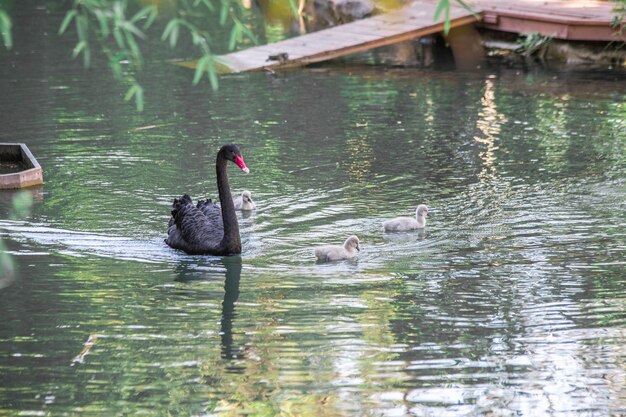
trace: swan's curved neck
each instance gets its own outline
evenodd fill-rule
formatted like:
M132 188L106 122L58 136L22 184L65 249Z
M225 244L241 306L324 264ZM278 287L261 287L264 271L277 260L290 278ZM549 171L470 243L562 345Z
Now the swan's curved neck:
M417 212L416 215L416 220L417 222L419 227L421 228L425 227L426 221L426 219L424 215L420 216Z
M221 245L228 253L239 253L241 249L240 236L235 208L231 194L229 184L227 173L227 165L228 161L220 151L217 156L216 165L217 183L222 215L224 230L224 234Z

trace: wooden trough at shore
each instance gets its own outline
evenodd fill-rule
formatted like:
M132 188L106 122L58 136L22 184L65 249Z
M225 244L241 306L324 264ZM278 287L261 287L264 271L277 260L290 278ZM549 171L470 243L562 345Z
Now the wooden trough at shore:
M26 145L22 143L0 143L0 189L14 189L38 185L43 183L43 176L41 167Z

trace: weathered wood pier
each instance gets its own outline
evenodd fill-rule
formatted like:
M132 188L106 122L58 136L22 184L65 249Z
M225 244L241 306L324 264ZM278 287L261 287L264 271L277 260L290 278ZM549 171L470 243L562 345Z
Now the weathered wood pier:
M443 18L437 21L433 19L438 0L414 0L412 3L398 10L273 43L243 50L220 56L219 60L229 72L239 72L292 67L310 64L442 32L444 28ZM608 1L588 0L518 0L513 3L493 0L477 0L469 3L474 13L451 1L450 28L460 28L472 25L507 32L526 33L535 32L558 39L594 41L626 41L626 33L618 33L616 28L611 27L614 3Z

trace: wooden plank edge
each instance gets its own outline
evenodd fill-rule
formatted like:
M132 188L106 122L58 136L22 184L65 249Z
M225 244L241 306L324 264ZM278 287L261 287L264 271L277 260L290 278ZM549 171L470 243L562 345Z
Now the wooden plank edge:
M252 70L268 70L292 68L333 59L342 56L354 53L360 52L409 40L434 33L443 32L444 22L439 22L427 27L423 27L396 35L382 38L378 40L350 46L332 51L312 55L294 60L288 61L282 64L277 63ZM450 21L450 29L477 22L477 19L471 15L467 15Z

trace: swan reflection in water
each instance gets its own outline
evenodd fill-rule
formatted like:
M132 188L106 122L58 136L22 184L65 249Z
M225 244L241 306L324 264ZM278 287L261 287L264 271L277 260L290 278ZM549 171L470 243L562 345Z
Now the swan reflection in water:
M240 292L239 287L242 268L242 260L241 256L227 256L221 258L218 263L212 264L216 266L221 263L225 269L224 294L222 305L222 310L220 328L221 350L221 357L224 359L241 359L244 355L244 350L234 346L233 339L233 321L236 316L235 307ZM197 264L179 264L177 269L178 277L174 280L180 282L190 282L195 280L206 279L206 273L197 270Z

